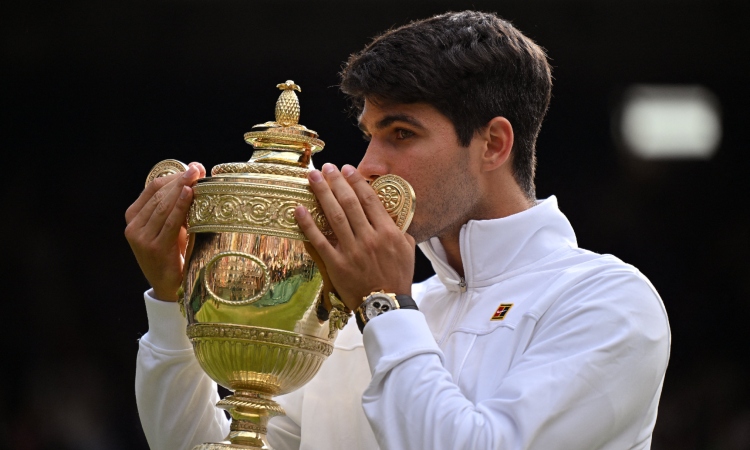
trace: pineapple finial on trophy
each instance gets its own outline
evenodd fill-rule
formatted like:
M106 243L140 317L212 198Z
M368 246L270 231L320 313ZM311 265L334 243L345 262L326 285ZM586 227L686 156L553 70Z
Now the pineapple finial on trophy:
M277 84L277 88L283 90L276 103L275 114L276 122L285 127L297 125L299 121L300 107L298 98L294 91L301 92L301 87L293 82L292 80L288 80L284 83Z
M298 97L294 91L301 92L301 87L291 80L276 85L282 91L276 103L275 110L275 120L253 126L251 131L244 135L245 141L261 152L254 155L251 161L260 162L269 162L288 165L297 165L301 167L307 167L310 160L310 155L318 152L324 148L325 144L315 131L299 124L300 108ZM291 153L299 153L303 157L295 156ZM267 152L266 150L273 152L273 154Z

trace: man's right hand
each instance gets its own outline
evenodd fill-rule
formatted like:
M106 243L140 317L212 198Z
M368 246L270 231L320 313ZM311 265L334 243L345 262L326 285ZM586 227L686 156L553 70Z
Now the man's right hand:
M125 235L143 273L153 289L154 298L165 301L178 301L177 292L182 281L185 252L187 244L187 231L185 225L185 219L193 197L192 185L196 180L205 176L205 168L199 163L189 163L188 171L155 179L144 190L138 198L127 210L125 216L127 225L125 231Z

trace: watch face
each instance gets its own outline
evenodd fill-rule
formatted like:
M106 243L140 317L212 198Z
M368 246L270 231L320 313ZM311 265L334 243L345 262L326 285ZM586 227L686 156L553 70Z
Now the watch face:
M367 301L365 308L365 315L367 318L369 320L394 308L395 305L390 297L386 295L372 295Z

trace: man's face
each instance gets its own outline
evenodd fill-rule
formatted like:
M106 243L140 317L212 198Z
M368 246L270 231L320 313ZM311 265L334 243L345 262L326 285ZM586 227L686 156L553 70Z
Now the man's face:
M408 231L418 243L435 236L439 237L460 231L460 227L475 215L480 201L477 158L480 153L476 147L476 139L467 147L460 146L455 129L450 120L430 105L422 103L408 104L392 104L376 103L366 100L359 122L361 128L369 142L366 153L357 169L367 179L372 180L382 175L393 174L403 177L413 186L416 196L416 212Z

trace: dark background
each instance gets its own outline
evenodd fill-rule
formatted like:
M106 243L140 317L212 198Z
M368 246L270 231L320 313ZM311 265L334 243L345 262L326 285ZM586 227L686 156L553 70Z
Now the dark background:
M552 105L538 143L538 197L555 195L576 229L581 247L615 255L641 269L660 291L670 317L674 341L653 442L653 449L750 449L750 329L749 222L746 130L750 115L748 12L744 2L608 1L402 2L385 1L311 2L220 1L75 1L3 3L0 11L1 139L4 165L1 230L3 290L0 408L0 447L14 449L146 449L134 399L134 367L138 338L148 330L141 294L148 287L123 236L125 208L138 196L151 165L165 158L202 162L209 168L218 163L247 160L252 152L241 137L252 125L272 119L278 84L290 78L301 85L302 123L319 132L328 145L315 162L357 163L367 147L345 111L346 103L336 86L341 63L380 31L439 12L470 8L497 11L548 50L555 76ZM716 94L722 110L723 140L713 160L639 162L617 147L611 133L613 113L625 88L634 83L701 84ZM427 277L431 269L420 259L416 277Z

